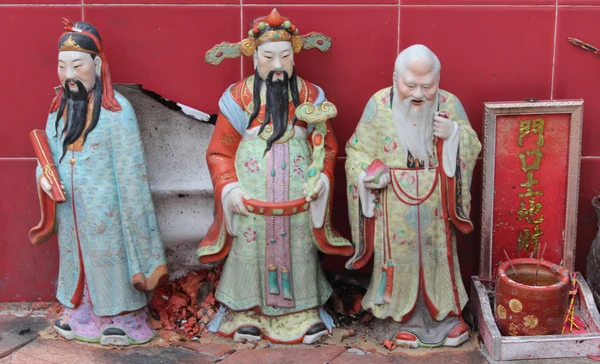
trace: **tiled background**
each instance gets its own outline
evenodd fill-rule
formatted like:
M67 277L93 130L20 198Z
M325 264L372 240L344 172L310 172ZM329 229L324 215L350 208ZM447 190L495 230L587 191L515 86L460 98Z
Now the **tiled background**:
M0 111L0 171L0 289L0 302L47 300L54 296L57 272L56 240L41 247L32 247L26 233L39 219L34 177L34 159L27 135L32 128L44 128L47 110L56 84L56 41L62 30L61 17L92 22L100 30L108 56L114 83L137 83L164 96L209 113L217 113L217 100L226 87L251 71L249 60L227 60L218 67L204 63L204 52L220 41L239 41L246 33L252 17L267 14L274 5L303 32L320 31L334 39L331 51L323 54L317 51L303 52L296 59L298 74L320 85L341 112L333 124L342 147L354 128L370 95L391 83L394 59L399 50L414 43L424 43L437 53L442 63L442 87L460 97L477 133L482 136L482 102L518 100L528 97L543 99L584 98L585 113L578 228L577 269L585 271L585 259L596 230L596 222L590 199L600 193L600 143L594 142L600 135L596 120L600 115L600 93L595 91L600 74L600 58L569 44L566 38L572 36L600 46L600 33L595 25L600 17L600 0L290 0L286 1L260 0L3 0L0 6ZM458 239L463 278L477 273L479 256L479 231L478 227L475 233ZM336 227L348 235L344 188L336 189ZM481 173L479 165L474 181L474 222L479 226ZM338 186L343 186L343 150L339 151ZM329 267L341 267L342 260L328 260Z

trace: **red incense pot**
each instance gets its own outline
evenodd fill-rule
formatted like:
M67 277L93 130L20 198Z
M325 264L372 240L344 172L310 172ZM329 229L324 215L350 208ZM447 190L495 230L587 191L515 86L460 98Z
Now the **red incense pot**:
M497 269L497 277L495 299L494 316L500 332L504 335L516 336L523 335L543 335L560 334L568 308L568 296L570 285L570 278L568 272L563 268L553 263L541 260L528 258L512 259L513 269L508 261L503 262ZM538 271L536 280L536 268Z

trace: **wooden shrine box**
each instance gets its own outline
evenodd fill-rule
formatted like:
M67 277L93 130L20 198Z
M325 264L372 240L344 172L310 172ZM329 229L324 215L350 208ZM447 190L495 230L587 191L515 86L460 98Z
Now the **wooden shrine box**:
M585 356L600 353L600 315L588 286L581 275L576 273L581 287L575 301L575 314L587 325L586 333L566 333L562 335L524 336L502 336L494 320L494 289L497 266L506 259L505 251L511 259L521 257L538 256L538 249L544 252L543 259L562 266L572 273L574 269L576 242L577 212L583 100L556 101L485 103L483 171L481 250L479 275L472 278L471 308L484 343L484 349L491 360L510 360Z

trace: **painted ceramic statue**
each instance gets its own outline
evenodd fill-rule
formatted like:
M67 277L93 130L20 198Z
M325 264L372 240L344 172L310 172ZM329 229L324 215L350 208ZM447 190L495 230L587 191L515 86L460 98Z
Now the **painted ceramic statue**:
M347 158L346 167L348 188L349 214L356 251L346 267L356 269L364 266L374 254L374 267L369 288L362 302L363 309L371 311L378 319L391 319L402 324L394 338L397 344L413 347L424 346L457 346L468 339L468 326L463 322L461 312L468 299L460 274L456 250L455 228L465 233L472 231L473 226L468 217L470 210L470 187L472 174L481 146L457 97L438 88L441 64L435 54L424 45L414 45L401 52L396 59L392 87L387 87L374 94L369 100L355 132L346 145Z
M125 98L113 90L99 32L91 24L84 22L71 23L65 19L65 31L59 38L58 71L61 87L51 106L45 132L31 133L40 163L37 170L39 195L42 208L42 222L29 233L33 244L39 244L51 236L56 229L58 233L60 260L57 298L64 307L62 316L53 327L64 338L107 344L124 345L144 343L152 339L155 334L148 324L145 308L147 302L146 293L168 279L165 257L149 187L143 147L134 110Z
M206 61L216 65L224 58L253 56L255 74L229 86L219 101L220 112L207 153L207 160L214 186L215 204L215 220L198 249L198 257L203 264L226 259L215 297L223 306L209 326L211 330L235 340L257 340L262 338L281 343L312 343L331 331L332 322L322 306L331 295L331 289L320 266L318 252L350 256L353 251L352 244L340 236L331 226L330 211L333 192L333 176L338 147L329 119L335 115L335 107L327 102L322 89L296 75L294 67L294 54L302 50L316 47L323 51L331 47L330 39L317 33L299 37L297 27L274 9L269 16L254 19L248 38L237 44L222 43L207 52Z

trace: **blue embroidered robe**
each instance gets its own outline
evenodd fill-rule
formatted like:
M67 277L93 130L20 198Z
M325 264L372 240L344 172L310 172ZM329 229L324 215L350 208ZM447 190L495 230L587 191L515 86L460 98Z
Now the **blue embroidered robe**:
M142 291L151 290L167 278L166 261L158 224L150 191L143 147L135 114L131 104L121 95L115 92L115 96L123 110L119 112L113 112L102 108L97 126L89 135L81 150L68 150L61 162L63 138L58 137L64 128L64 117L55 128L56 113L49 114L46 129L51 151L66 192L66 202L56 205L56 217L60 256L60 262L57 297L64 306L74 309L81 300L84 279L90 293L94 313L99 316L110 316L142 308L147 304L146 295ZM38 166L37 173L38 179L42 169Z

